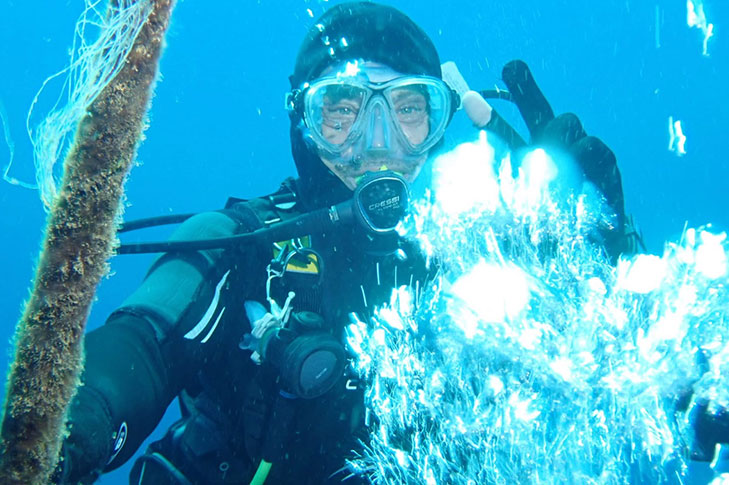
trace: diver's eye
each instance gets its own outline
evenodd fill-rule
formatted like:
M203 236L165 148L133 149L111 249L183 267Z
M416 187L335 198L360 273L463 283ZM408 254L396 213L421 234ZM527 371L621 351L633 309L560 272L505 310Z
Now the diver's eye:
M334 116L349 116L356 115L356 110L352 106L338 105L339 106L326 107L327 111L329 115Z
M406 105L398 108L398 115L416 115L425 111L425 107L417 105Z
M416 89L412 87L407 87L395 90L390 94L391 104L398 119L401 124L411 124L422 123L428 114L428 110L427 101L424 95Z
M408 124L421 123L427 116L427 111L425 102L411 102L409 103L402 103L396 107L395 111L399 121L402 123Z
M349 102L339 102L337 103L325 105L322 110L322 124L327 127L340 131L348 131L354 123L356 119L359 110L359 106Z
M322 113L324 117L330 120L344 123L349 122L353 122L359 111L361 103L355 99L350 100L346 99L345 99L334 102L329 102L326 99L322 107Z

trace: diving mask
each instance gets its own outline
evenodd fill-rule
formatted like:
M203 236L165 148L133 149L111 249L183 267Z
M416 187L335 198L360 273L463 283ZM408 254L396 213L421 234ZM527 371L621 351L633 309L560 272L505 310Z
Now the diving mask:
M458 103L458 95L439 79L427 76L397 76L383 82L372 82L368 67L360 67L355 63L349 63L342 71L318 79L289 94L287 103L290 109L300 110L306 130L305 135L317 146L320 156L348 175L361 175L365 170L361 166L368 161L382 161L386 168L402 173L413 171L411 165L421 165L428 151L440 141Z

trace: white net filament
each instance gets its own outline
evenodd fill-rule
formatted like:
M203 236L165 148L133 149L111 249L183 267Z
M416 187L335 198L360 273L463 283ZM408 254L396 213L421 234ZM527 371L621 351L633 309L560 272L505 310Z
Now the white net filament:
M416 295L414 288L400 287L370 323L356 322L349 327L348 344L358 357L356 365L367 386L366 403L372 417L370 443L352 467L367 474L374 483L454 484L519 483L661 483L684 475L688 435L686 412L676 404L694 387L693 399L709 399L717 405L729 405L729 391L722 377L729 369L726 346L729 335L726 237L703 230L687 230L681 241L667 245L662 256L637 255L611 265L597 243L599 226L607 222L581 189L559 201L554 198L551 164L536 163L513 176L509 157L498 161L485 138L476 143L463 145L439 163L450 182L436 180L434 197L417 205L403 232L417 239L440 268L438 276ZM447 192L452 182L462 190Z
M65 156L73 139L78 122L84 115L87 108L122 68L129 52L152 7L151 0L113 0L102 7L102 0L87 0L85 8L76 25L74 39L70 53L71 57L69 65L59 72L46 79L32 102L26 121L26 128L32 143L37 185L45 208L49 208L56 195L61 170L56 169L58 161ZM32 118L40 97L54 79L62 79L62 86L49 111L38 124L33 124ZM95 35L94 41L88 40Z
M23 182L9 174L14 160L15 152L15 145L10 130L10 126L7 114L1 99L0 100L0 125L2 125L3 137L8 150L8 161L4 164L3 173L3 179L7 182L11 184L33 189L34 186Z

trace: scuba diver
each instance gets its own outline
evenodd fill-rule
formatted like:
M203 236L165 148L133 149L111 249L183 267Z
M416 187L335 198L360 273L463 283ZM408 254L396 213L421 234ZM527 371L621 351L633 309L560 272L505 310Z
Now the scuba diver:
M135 484L309 483L366 482L366 476L355 475L346 464L367 439L368 415L364 405L363 387L349 365L342 334L351 317L365 320L400 285L424 285L435 272L416 247L393 230L407 208L408 185L415 180L426 161L442 147L444 132L461 103L476 126L500 134L514 150L528 145L476 92L465 93L464 99L443 81L440 59L432 41L410 18L393 8L366 1L332 6L308 32L297 57L287 101L291 121L290 140L299 178L286 180L275 194L247 201L231 199L223 209L187 217L168 242L122 246L119 252L161 252L140 286L102 325L85 336L86 367L69 415L69 432L54 479L56 483L89 483L126 462L154 430L172 400L179 398L181 418L135 462L129 480ZM555 146L570 153L616 213L615 223L603 232L605 249L614 257L623 250L625 220L620 176L613 152L597 138L587 136L574 114L555 117L524 63L515 60L504 69L503 78L531 133L530 145Z

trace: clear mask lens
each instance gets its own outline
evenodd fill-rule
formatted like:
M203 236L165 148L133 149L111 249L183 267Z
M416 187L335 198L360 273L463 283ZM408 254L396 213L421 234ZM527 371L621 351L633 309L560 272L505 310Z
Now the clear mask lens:
M351 78L326 78L312 83L307 89L304 96L305 122L315 143L326 153L336 157L360 143L359 150L392 150L408 155L422 155L440 140L448 123L451 112L451 93L445 84L438 79L418 76L398 78L384 83L370 83Z

